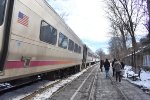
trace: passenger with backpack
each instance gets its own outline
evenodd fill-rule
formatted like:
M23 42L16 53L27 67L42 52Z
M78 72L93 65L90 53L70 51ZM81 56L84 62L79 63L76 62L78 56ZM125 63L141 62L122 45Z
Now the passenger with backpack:
M116 61L113 66L114 66L114 67L116 74L116 83L119 79L119 82L121 82L121 69L122 67L120 62L118 61Z

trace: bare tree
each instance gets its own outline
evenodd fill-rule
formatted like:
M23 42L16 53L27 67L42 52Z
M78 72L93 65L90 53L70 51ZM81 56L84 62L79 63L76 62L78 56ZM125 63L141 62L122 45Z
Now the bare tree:
M99 55L101 60L104 59L105 59L105 55L106 55L104 51L102 50L104 49L98 48L100 49L96 50L96 54Z
M123 25L123 27L129 34L131 38L132 43L133 57L133 65L131 66L134 66L136 70L136 66L135 59L136 59L135 55L135 51L137 48L137 44L135 35L137 27L140 23L140 22L144 15L143 12L143 1L139 0L107 0L107 4L109 7L111 14L112 12L113 19L114 17L118 19L120 21L118 21L121 26Z
M60 3L55 0L45 0L58 14L64 21L66 21L68 16L69 16L69 12L66 11L66 10L59 6L59 7L55 5L59 5L57 4ZM64 3L65 3L65 2L64 1Z
M111 17L109 13L108 14L108 19L109 19L111 23L111 27L113 32L109 32L114 36L112 37L116 37L120 36L121 37L121 41L123 46L124 53L125 52L127 51L127 47L126 43L128 34L127 33L123 24L123 22L122 24L120 20L119 22L119 20L116 16L115 18Z
M145 16L145 21L144 25L148 31L148 41L146 42L149 42L150 40L150 0L141 0L143 3L143 8Z
M149 34L148 32L149 39L150 41L150 0L147 0L147 6L149 17L148 26Z
M69 16L69 13L66 12L62 12L59 14L61 18L65 21L66 21L68 16Z
M143 17L142 10L141 8L143 7L142 3L144 3L139 1L140 0L107 0L107 3L110 7L112 12L115 16L116 17L118 18L121 23L125 28L130 35L131 36L132 44L132 45L135 49L137 46L135 35L135 33L137 26L140 22L142 17Z
M110 53L113 58L121 59L123 54L122 49L123 51L123 48L122 41L120 37L112 37L110 41L109 42L109 51Z

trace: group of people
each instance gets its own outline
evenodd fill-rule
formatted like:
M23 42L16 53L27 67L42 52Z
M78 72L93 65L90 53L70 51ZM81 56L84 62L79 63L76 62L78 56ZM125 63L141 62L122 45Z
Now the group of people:
M114 59L112 63L112 65L113 77L116 76L116 81L122 82L121 81L121 76L122 78L121 74L121 70L124 69L124 65L125 66L123 62L121 62L118 60ZM100 67L101 71L103 71L103 67L104 65L106 76L107 79L109 76L110 62L109 63L108 59L104 60L106 61L102 60L100 62Z

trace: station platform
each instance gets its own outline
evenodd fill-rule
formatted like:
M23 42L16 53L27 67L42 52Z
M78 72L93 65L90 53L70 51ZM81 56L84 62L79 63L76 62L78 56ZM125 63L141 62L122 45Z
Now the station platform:
M126 80L122 79L122 81L121 82L117 82L116 83L115 78L111 77L112 75L112 70L110 70L110 78L106 78L105 76L105 72L101 72L99 68L99 65L97 65L90 68L83 74L68 85L63 89L54 95L50 98L48 99L53 100L150 100L150 96L142 91L142 90L130 83Z

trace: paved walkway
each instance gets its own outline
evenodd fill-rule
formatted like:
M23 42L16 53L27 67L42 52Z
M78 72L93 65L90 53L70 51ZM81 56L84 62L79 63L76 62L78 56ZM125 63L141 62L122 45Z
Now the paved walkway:
M121 83L117 82L115 82L120 89L124 94L126 97L125 99L124 97L118 89L108 77L106 80L105 76L105 72L100 72L99 65L98 65L91 68L86 72L71 83L61 91L57 94L51 98L49 99L51 100L150 100L150 96L146 94L140 89L135 86L127 81L128 80L122 80L122 82ZM91 91L90 88L92 83L94 79L95 79L95 84L94 82L92 93L89 91ZM92 95L92 98L89 99L89 95ZM85 82L81 87L79 86L84 82ZM89 74L90 76L88 79L87 76L88 76ZM112 78L113 81L116 81L114 80L116 79ZM93 72L90 70L93 70L94 68L94 71ZM76 95L72 95L76 93ZM91 76L90 73L92 72ZM86 81L84 80L87 79ZM78 88L80 87L80 89ZM95 78L94 77L95 75ZM73 99L72 98L73 96Z
M122 80L121 82L117 82L115 81L115 77L111 77L114 83L117 84L118 88L124 93L128 100L150 100L150 96L142 91L141 89L132 84L127 81L128 80L122 79ZM104 72L100 72L98 76L99 78L98 77L99 81L99 85L97 86L98 90L97 88L98 91L97 94L104 93L100 91L102 90L105 91L112 89L110 87L111 83L110 85L110 80L108 80L108 81L104 83L104 80L107 80L103 77L105 77L105 73ZM111 98L111 96L114 96L106 92L103 94L101 95L108 95L107 99L105 100L108 100L108 97L110 97L110 100L116 100L115 98ZM112 76L112 70L110 70L110 76ZM98 100L99 97L97 97L97 100ZM101 99L104 100L106 99Z

